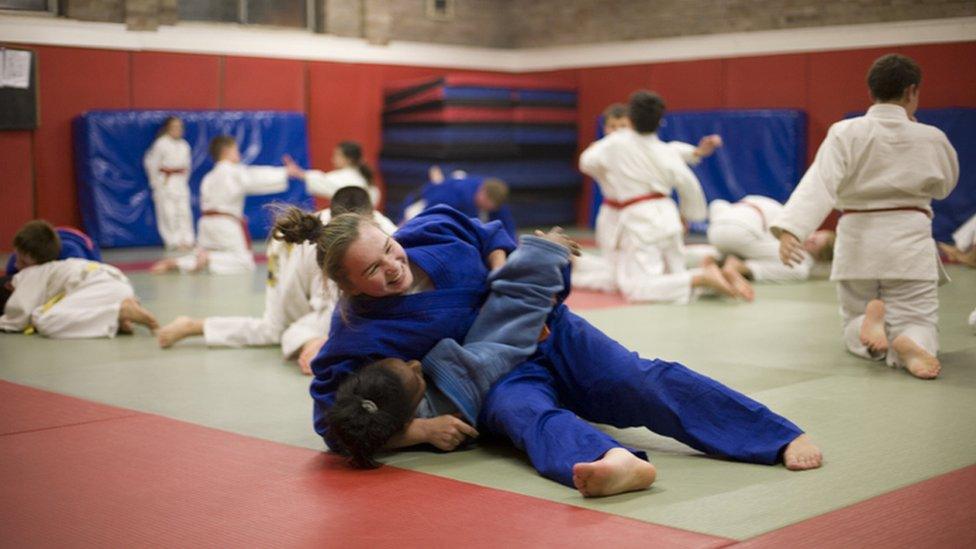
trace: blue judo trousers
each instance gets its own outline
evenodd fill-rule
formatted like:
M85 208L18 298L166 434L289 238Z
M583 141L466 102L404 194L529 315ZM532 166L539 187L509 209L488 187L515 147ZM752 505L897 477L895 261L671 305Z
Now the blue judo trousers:
M556 306L547 321L551 334L526 361L495 383L485 398L479 418L479 429L508 438L528 455L534 467L544 476L572 487L572 465L595 460L614 447L626 447L584 420L624 427L643 426L709 454L742 461L770 464L780 461L783 448L803 432L797 426L749 398L678 363L644 359L620 345L561 304ZM315 428L332 447L324 414L334 400L334 391L348 373L376 359L392 356L407 359L423 357L445 336L462 342L487 292L485 258L496 247L510 251L514 244L496 221L485 225L440 205L422 213L395 234L411 259L430 276L436 290L410 295L354 301L347 314L347 324L335 317L329 339L312 364L315 377L310 388L315 404ZM646 459L645 453L632 449L635 454Z

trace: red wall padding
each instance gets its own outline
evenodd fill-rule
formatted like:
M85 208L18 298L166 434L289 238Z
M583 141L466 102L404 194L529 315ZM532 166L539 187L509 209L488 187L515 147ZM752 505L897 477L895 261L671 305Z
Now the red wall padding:
M211 55L197 55L156 52L133 52L131 64L132 108L137 109L215 109L220 107L219 99L220 83L219 73L220 57Z
M296 60L272 59L241 57L228 57L224 60L222 100L220 107L226 109L257 110L263 109L276 110L306 111L305 62Z
M3 205L0 217L0 251L11 248L13 237L20 225L32 219L34 207L31 156L31 131L0 131L0 194Z
M131 52L59 47L37 46L40 125L34 133L35 215L46 219L56 225L81 226L80 214L77 204L72 148L71 122L74 117L89 109L131 108L130 69Z
M0 228L0 250L9 250L12 233L24 220L41 216L57 224L79 224L72 159L70 120L85 110L100 108L212 108L298 110L308 115L310 155L315 168L330 169L331 149L344 138L362 142L369 162L375 167L380 148L382 89L386 83L453 72L486 75L504 74L490 71L460 71L448 68L359 64L154 52L133 52L80 48L37 46L39 73L40 128L32 132L0 132L0 179L5 200ZM864 78L870 63L881 54L895 50L913 57L923 66L922 107L976 106L976 41L958 43L642 64L535 72L539 76L561 76L578 85L579 101L578 121L580 149L593 141L596 117L610 102L625 101L633 89L650 88L662 94L672 110L730 108L804 108L809 115L808 152L811 159L830 125L849 111L864 110L869 104ZM590 203L585 189L581 211Z

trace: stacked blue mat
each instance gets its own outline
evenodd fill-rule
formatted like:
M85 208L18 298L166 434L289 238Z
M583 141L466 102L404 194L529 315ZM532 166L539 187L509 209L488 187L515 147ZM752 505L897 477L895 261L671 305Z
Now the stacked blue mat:
M237 141L244 164L281 166L282 155L289 154L301 165L309 165L305 114L299 113L259 111L164 111L106 110L86 112L74 120L74 144L78 195L84 230L103 248L161 245L150 188L143 165L143 156L151 145L162 122L169 116L181 117L185 126L185 138L191 146L191 204L195 220L199 217L199 189L202 178L214 167L207 148L211 139L221 134L232 135ZM266 205L273 202L287 202L310 208L314 205L300 181L291 181L288 191L279 194L248 197L244 208L253 238L263 238L268 234L272 219Z
M385 90L383 148L379 166L386 186L390 212L395 212L427 182L429 166L438 165L447 173L461 169L472 175L502 178L512 190L508 206L520 227L574 222L581 177L575 166L576 141L576 90L561 82L536 78L450 74L442 77L396 83Z

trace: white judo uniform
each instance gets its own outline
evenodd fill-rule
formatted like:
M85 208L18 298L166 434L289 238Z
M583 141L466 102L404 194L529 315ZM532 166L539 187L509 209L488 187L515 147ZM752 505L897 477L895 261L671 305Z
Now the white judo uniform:
M189 179L191 168L191 150L189 144L183 139L174 139L165 133L156 139L144 158L144 165L153 195L158 230L166 248L192 247L194 243L193 219L191 214Z
M661 141L655 133L642 135L631 129L621 129L590 145L580 156L580 170L598 181L605 200L598 213L596 224L597 243L603 254L601 258L586 255L574 268L573 282L576 287L606 291L620 290L629 301L688 303L693 296L691 281L694 271L686 270L683 237L684 229L678 207L670 197L673 190L678 191L681 214L690 221L704 220L706 216L706 202L699 182L675 147Z
M862 116L832 125L812 164L789 199L782 214L772 224L774 235L785 229L801 240L805 239L835 207L845 211L838 224L831 280L838 281L838 292L844 324L844 340L849 351L863 357L886 361L890 366L903 366L892 349L885 355L872 353L859 339L866 304L873 299L881 299L886 305L885 327L889 341L904 333L935 357L938 351L937 321L938 305L937 286L943 272L932 233L930 201L947 197L957 183L959 172L957 154L944 134L937 128L911 121L902 107L890 104L875 104Z
M27 267L16 274L12 281L14 290L7 302L0 320L0 330L10 332L33 331L50 338L89 338L114 337L118 331L121 301L134 296L133 289L127 278L114 266L78 258L70 258Z
M785 206L775 200L761 195L747 195L738 202L730 203L724 200L714 200L709 205L709 225L707 233L709 242L723 255L733 255L743 259L756 281L775 282L802 281L808 279L814 260L807 251L802 251L803 259L801 263L792 267L783 264L779 257L779 240L769 231L769 223L779 218Z
M306 342L328 334L338 293L335 283L324 278L316 257L316 245L309 243L295 245L271 238L267 247L268 265L268 276L265 291L265 309L262 317L209 317L204 320L204 337L207 345L234 347L274 345L280 343L283 356L287 359L295 356ZM379 212L374 212L374 219L386 233L391 234L396 230L395 225ZM328 223L331 215L327 209L318 213L323 223Z
M952 235L955 247L964 252L967 252L976 246L976 215L974 215L962 225L954 231Z
M369 193L371 201L374 206L378 204L380 197L379 189L367 182L358 168L352 166L326 172L318 170L306 170L305 175L306 192L311 195L330 199L342 187L352 186L363 188Z
M198 223L198 246L207 251L209 272L216 274L234 274L252 271L255 267L248 236L245 228L244 207L246 196L284 192L289 187L285 167L249 166L224 160L219 162L204 178L201 184L201 204L202 216ZM194 253L177 259L177 265L181 272L189 272L197 269L197 258Z

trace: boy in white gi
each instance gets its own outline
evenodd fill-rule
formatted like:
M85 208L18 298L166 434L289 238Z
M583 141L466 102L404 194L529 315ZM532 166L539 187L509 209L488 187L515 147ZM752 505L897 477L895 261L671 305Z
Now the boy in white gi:
M10 283L12 291L3 307L3 314L0 318L0 330L8 332L38 333L49 338L85 338L114 337L118 332L131 333L135 322L154 330L158 325L152 314L141 306L135 298L132 287L127 278L114 266L84 259L70 258L28 266L16 274Z
M779 243L769 230L769 223L779 217L785 206L774 199L759 195L747 195L734 204L724 200L714 200L709 205L709 226L707 232L709 243L724 257L722 271L735 270L747 278L755 281L776 282L794 282L808 280L815 259L829 262L832 256L834 233L830 231L817 231L804 242L804 249L800 251L802 258L799 264L791 266L783 265L779 258Z
M308 243L300 245L291 244L271 237L267 248L268 266L264 313L262 317L210 317L203 319L181 316L161 328L156 335L160 347L167 348L186 337L203 335L207 346L242 347L280 344L283 356L287 359L297 358L303 374L311 374L309 364L325 341L338 293L334 283L323 279L322 271L317 262L315 245ZM371 216L384 231L391 235L396 229L395 225L383 215L374 211L367 191L360 187L346 187L335 193L329 210L323 210L317 214L324 226L333 215L350 212Z
M153 265L152 273L159 274L175 270L185 273L199 271L208 268L212 274L234 274L250 272L255 268L244 212L245 196L284 192L288 187L288 177L298 177L302 172L288 167L250 166L240 165L240 153L236 142L232 137L224 135L214 138L210 145L210 152L215 162L213 169L205 176L201 184L201 203L202 215L198 225L198 248L196 253L181 257L164 259Z
M684 217L691 221L703 220L706 215L705 199L699 182L678 153L658 138L656 132L664 112L664 102L658 95L644 90L633 93L630 100L629 116L634 129L620 129L589 146L580 157L580 170L598 181L605 198L597 218L596 233L600 249L604 252L609 269L597 270L587 269L588 280L579 280L574 272L574 284L579 287L611 291L619 289L628 301L687 303L692 300L694 288L710 288L729 297L739 295L716 265L711 265L690 271L686 270L683 239L684 227L678 207L670 197L672 189L678 192Z
M170 116L164 122L154 142L144 157L144 165L153 195L158 230L166 249L190 250L194 247L194 230L190 202L189 178L191 169L191 147L184 138L184 124L178 117Z
M816 228L834 207L841 209L831 279L837 281L844 326L844 338L848 351L868 359L886 360L889 365L905 367L913 376L929 380L939 374L937 322L938 302L937 287L942 271L932 233L930 201L947 197L958 181L957 154L941 130L913 121L918 106L921 71L912 59L891 53L875 61L866 78L874 103L864 116L835 123L831 127L812 164L789 199L782 215L771 226L780 241L780 257L786 265L800 262L801 241Z
M689 166L696 166L705 158L710 156L723 144L721 136L714 134L703 136L699 141L698 146L679 141L671 141L666 143L677 151ZM619 129L628 128L633 130L633 126L628 115L628 106L621 103L613 103L602 112L604 121L603 128L604 137Z

